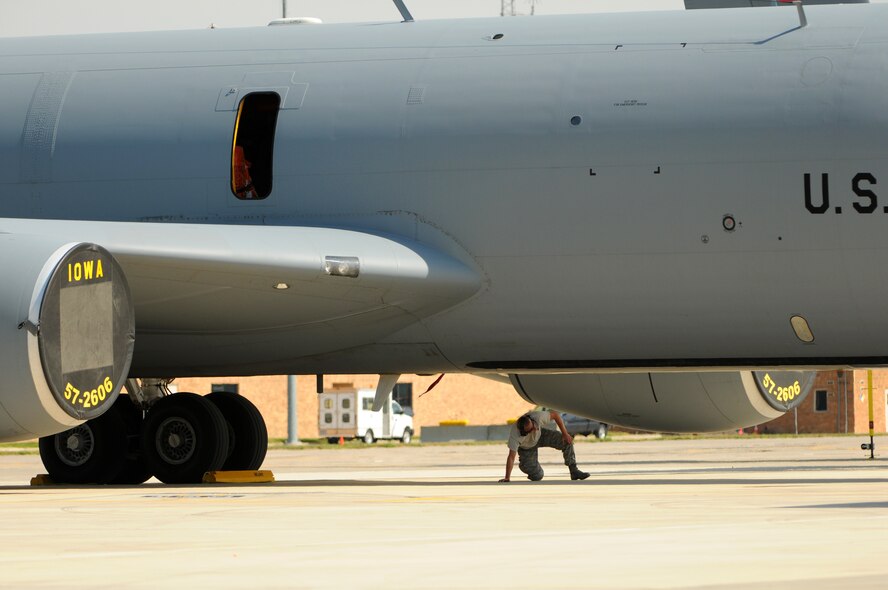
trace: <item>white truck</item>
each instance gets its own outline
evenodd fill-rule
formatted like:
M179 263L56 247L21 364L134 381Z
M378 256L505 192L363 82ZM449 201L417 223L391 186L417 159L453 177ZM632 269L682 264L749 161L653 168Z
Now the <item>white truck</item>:
M413 411L409 408L403 408L389 396L381 411L375 412L371 410L376 392L371 389L352 391L325 392L319 395L319 432L321 437L326 437L329 443L336 443L341 439L360 439L369 444L381 439L399 439L403 443L410 443L414 431L413 422Z

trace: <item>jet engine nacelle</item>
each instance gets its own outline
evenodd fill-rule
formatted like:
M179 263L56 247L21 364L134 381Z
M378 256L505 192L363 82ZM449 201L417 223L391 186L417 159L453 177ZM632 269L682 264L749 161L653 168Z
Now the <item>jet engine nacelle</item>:
M134 346L134 313L129 289L122 269L109 252L95 244L67 243L57 238L16 234L0 234L0 348L0 373L3 377L3 388L0 392L0 441L24 440L61 432L104 413L114 403L128 374Z
M683 373L676 372L605 374L514 374L509 377L519 394L530 403L593 418L606 423L640 430L663 432L717 432L753 426L776 418L799 405L812 388L815 375L814 371L772 371L755 371Z

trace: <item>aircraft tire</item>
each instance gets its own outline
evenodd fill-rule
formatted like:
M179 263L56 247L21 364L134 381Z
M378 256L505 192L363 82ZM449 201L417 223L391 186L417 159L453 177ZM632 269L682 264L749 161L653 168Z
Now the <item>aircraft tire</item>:
M268 444L268 437L266 424L261 414L254 404L241 395L225 391L209 393L205 397L219 409L229 427L230 440L226 460L222 467L224 471L247 470L255 470L260 468L266 456Z
M143 483L152 477L152 473L146 462L142 446L143 413L140 408L131 402L128 395L121 394L109 412L113 411L119 413L125 425L127 438L125 463L119 474L108 482L113 485L137 485Z
M119 413L110 409L102 415L61 433L40 438L38 443L41 459L50 477L55 483L66 484L105 484L115 479L124 468L126 459L126 426L123 419Z
M142 438L142 446L148 467L160 481L170 484L199 483L206 472L220 470L227 457L229 445L228 436L228 427L221 413L213 403L201 396L193 393L176 393L158 400L150 409L145 420Z

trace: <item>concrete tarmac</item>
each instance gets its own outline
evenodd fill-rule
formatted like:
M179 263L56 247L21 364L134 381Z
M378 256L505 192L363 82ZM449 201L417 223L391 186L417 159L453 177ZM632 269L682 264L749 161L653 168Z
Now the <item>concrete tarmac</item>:
M547 477L540 483L527 482L515 467L513 483L499 484L507 452L504 445L342 448L271 451L265 464L278 478L274 484L167 486L155 482L133 487L28 487L28 480L43 469L37 456L0 455L0 587L5 588L559 588L758 588L815 589L885 588L888 583L888 461L878 456L888 449L888 438L877 439L877 459L868 461L858 447L865 437L803 438L751 438L590 443L576 445L580 465L593 473L585 482L571 482L556 450L540 451Z

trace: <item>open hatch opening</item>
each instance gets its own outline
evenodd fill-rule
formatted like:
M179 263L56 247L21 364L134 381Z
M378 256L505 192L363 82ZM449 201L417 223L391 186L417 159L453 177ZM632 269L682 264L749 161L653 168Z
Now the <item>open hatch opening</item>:
M277 119L281 101L279 94L272 92L257 92L249 94L242 99L238 107L231 154L231 190L237 198L246 200L263 199L270 195L272 188L274 139Z

